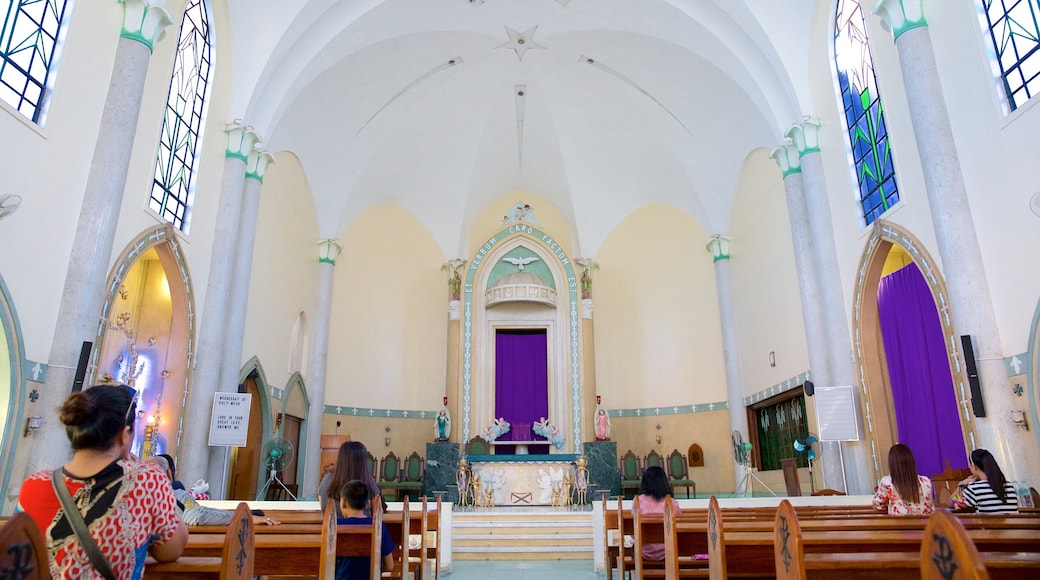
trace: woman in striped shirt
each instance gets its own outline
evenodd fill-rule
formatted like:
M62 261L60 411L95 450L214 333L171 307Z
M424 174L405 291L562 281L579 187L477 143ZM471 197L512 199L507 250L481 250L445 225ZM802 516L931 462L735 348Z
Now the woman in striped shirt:
M976 449L971 454L969 468L973 474L959 483L957 491L951 499L953 509L974 508L978 513L995 514L1004 514L1017 513L1017 497L1012 484L1008 482L991 453L984 449Z

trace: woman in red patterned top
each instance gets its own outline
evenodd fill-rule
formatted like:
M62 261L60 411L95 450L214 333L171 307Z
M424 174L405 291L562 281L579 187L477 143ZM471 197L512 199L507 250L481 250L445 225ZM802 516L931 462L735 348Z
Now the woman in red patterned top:
M91 535L116 577L121 580L136 580L141 578L147 553L161 561L175 560L182 553L188 537L187 529L176 513L176 503L166 476L156 465L128 459L136 410L134 389L125 385L97 385L67 398L60 411L60 419L64 425L74 453L72 459L62 467L62 484L66 486L84 519ZM48 549L51 576L55 578L82 579L103 579L102 574L95 569L65 515L52 483L52 471L41 471L30 476L21 486L18 509L29 514L44 533Z
M916 462L910 448L904 444L897 443L890 449L888 460L890 475L883 476L873 498L873 508L886 511L891 515L924 515L931 514L935 508L932 483L928 477L917 474Z

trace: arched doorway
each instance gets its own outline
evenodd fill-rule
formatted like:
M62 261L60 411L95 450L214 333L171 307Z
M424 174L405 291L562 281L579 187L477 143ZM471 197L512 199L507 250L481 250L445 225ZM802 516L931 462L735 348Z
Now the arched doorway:
M4 458L0 466L0 483L4 490L10 489L17 440L19 436L19 428L22 424L25 404L25 378L22 372L22 365L24 358L21 331L13 303L1 276L0 279L0 457ZM0 497L0 513L6 513L5 506L8 494L4 493Z
M109 279L108 291L87 377L87 384L116 381L131 385L139 392L138 415L132 452L143 459L160 453L177 454L183 429L183 409L189 386L188 362L194 350L195 325L192 288L189 274L174 230L166 224L142 233L119 255Z
M257 358L253 357L242 366L238 392L251 394L251 399L247 441L245 446L230 449L230 457L228 465L228 482L227 499L256 500L258 491L268 476L261 454L263 446L275 431L269 393L270 387L262 367Z
M291 376L285 389L282 401L281 420L278 434L294 447L294 459L286 465L280 477L293 494L297 496L298 484L302 482L304 471L307 467L303 451L307 445L306 421L310 404L301 375L297 372Z
M886 353L881 312L879 308L879 291L884 276L900 272L902 267L912 264L920 274L932 299L929 303L936 312L920 312L924 318L937 318L949 377L952 382L954 404L946 413L957 413L964 453L974 447L975 431L959 338L953 325L945 283L936 264L920 242L907 230L884 220L877 220L866 244L858 272L854 298L854 352L862 386L862 403L875 480L887 472L887 451L899 438L897 407L893 394L893 382ZM890 343L895 337L888 336Z

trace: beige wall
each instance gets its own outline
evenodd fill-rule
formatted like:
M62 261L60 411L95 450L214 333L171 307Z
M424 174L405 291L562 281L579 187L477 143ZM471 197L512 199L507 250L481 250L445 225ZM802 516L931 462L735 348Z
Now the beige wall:
M417 220L396 205L382 205L367 210L345 229L341 237L344 248L335 268L326 383L326 404L398 409L439 409L444 390L447 330L447 301L446 278L440 267L445 260L435 242Z
M431 442L435 433L433 419L414 419L367 417L357 417L346 415L325 414L323 422L322 434L332 434L349 435L352 441L361 441L377 459L381 459L392 451L399 459L403 459L415 451L422 457L426 459L426 443ZM390 437L391 442L389 446L385 445L385 437ZM337 429L335 421L341 421L341 426ZM453 425L453 435L459 426ZM384 429L389 426L391 430L388 434Z
M607 409L704 403L723 401L727 397L712 257L703 247L707 235L691 217L671 206L650 204L633 213L609 235L595 258L601 268L595 273L592 295L595 306L596 371L598 390Z
M566 219L552 203L534 193L518 190L503 196L489 205L478 214L469 230L468 251L461 258L470 259L483 243L503 229L503 216L520 201L531 205L537 222L536 228L549 235L565 250L570 257L580 257L575 247L573 229Z

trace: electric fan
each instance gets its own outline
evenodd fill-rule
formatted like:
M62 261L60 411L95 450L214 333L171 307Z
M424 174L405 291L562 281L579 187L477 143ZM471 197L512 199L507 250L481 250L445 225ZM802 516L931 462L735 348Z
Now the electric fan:
M22 199L20 196L11 194L0 194L0 219L10 215L16 211L20 205Z
M771 489L752 471L750 454L753 447L751 442L744 441L742 434L738 430L734 430L731 437L733 448L735 462L743 467L743 476L741 480L738 484L734 495L742 493L745 497L752 496L751 485L751 479L754 478L774 496L777 494Z
M794 449L798 452L805 452L808 463L811 487L811 492L815 494L815 483L813 475L813 461L818 458L820 449L820 441L815 435L809 434L805 439L804 444L795 438L793 445Z
M297 499L281 480L278 475L285 467L291 463L294 457L294 447L288 440L278 437L267 441L263 446L261 454L261 459L264 463L268 471L268 478L258 493L257 500L262 500L273 483L286 492L293 500Z

